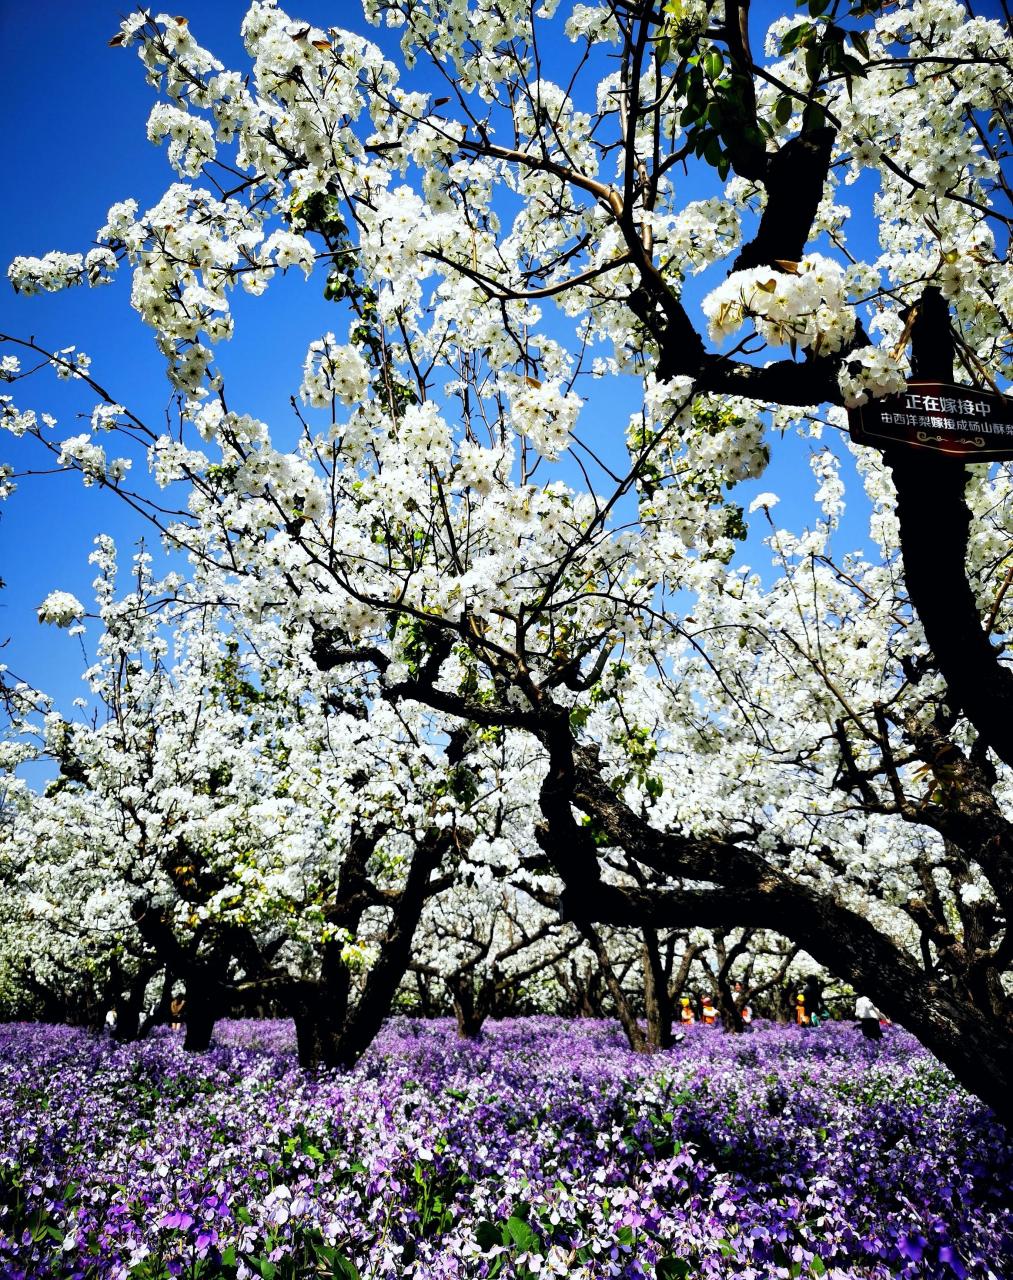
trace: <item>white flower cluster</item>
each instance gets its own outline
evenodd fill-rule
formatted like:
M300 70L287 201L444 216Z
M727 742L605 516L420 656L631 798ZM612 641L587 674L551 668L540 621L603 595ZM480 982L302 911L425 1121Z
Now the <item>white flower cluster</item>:
M73 594L62 591L52 591L37 609L38 621L65 628L85 614L85 607Z
M103 447L94 443L89 433L83 433L63 441L61 445L58 459L60 466L75 467L82 472L85 485L89 485L98 480L110 480L114 482L121 480L130 468L132 462L126 458L116 458L108 461Z
M431 400L424 403L407 406L398 424L397 432L398 442L398 452L407 455L407 460L421 467L429 464L443 466L449 454L451 441L450 429L440 414L438 405Z
M26 433L38 435L41 430L37 415L33 410L18 410L11 396L0 396L0 427L16 437L23 437ZM43 420L47 426L55 425L55 420L49 415L43 415Z
M118 265L115 253L110 249L104 246L90 250L85 257L85 269L89 285L93 287L110 283Z
M168 137L170 141L168 153L169 162L180 175L194 177L200 173L203 165L216 157L216 149L213 130L208 122L168 103L158 103L153 107L148 119L147 134L149 141L158 144Z
M572 42L581 39L614 43L619 40L619 30L614 13L609 6L601 4L594 5L578 3L574 6L571 14L565 25L565 33Z
M836 352L853 337L856 321L854 311L848 304L845 272L839 264L819 254L811 254L782 270L760 267L734 272L706 298L703 305L712 338L717 341L737 332L747 318L753 321L757 331L771 346L782 346L790 344L822 354Z
M283 270L291 266L301 267L307 279L312 272L315 261L315 254L309 241L302 235L280 229L273 232L264 243L258 256L262 262L273 262L275 266Z
M84 272L84 261L81 254L69 254L57 251L51 251L42 257L22 256L15 257L8 268L8 277L16 292L28 295L36 294L41 290L56 292L68 286L81 283Z
M534 378L511 375L506 381L513 426L518 433L530 441L541 455L554 461L566 447L582 403L579 396L571 391L564 393L560 381L542 382Z
M727 200L715 197L710 199L690 202L672 219L667 230L656 233L656 242L665 244L667 251L666 266L676 268L681 274L697 274L734 251L741 238L741 220L739 212L733 204Z
M846 362L839 372L838 382L847 407L859 407L871 399L902 392L905 386L905 367L901 359L884 348L876 346L865 346L849 354Z
M505 484L509 475L512 457L508 450L484 448L468 439L460 443L454 479L458 486L471 489L480 496L488 496L496 483Z
M113 430L118 426L120 417L126 412L123 406L115 403L99 403L93 410L91 416L91 427L93 431Z
M84 377L88 372L91 365L91 359L86 353L77 351L76 347L72 345L56 352L50 362L58 378L67 379L74 377Z
M328 407L335 398L350 406L360 404L365 398L369 383L369 369L357 345L337 343L335 335L330 332L310 344L304 364L300 395L304 402L314 407Z

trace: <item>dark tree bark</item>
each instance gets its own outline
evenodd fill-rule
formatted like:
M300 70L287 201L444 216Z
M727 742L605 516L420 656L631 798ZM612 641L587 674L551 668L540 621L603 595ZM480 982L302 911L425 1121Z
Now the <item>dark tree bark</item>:
M737 959L746 952L752 935L747 930L740 939L729 948L725 944L725 936L722 930L715 934L715 947L718 963L716 970L711 971L712 980L717 992L717 1001L723 1029L733 1034L742 1032L743 1028L740 1003L736 1001L731 984L731 971Z
M732 266L733 272L780 261L797 262L803 255L823 192L823 187L829 168L835 132L832 128L823 127L790 139L768 161L764 182L768 197L756 236L742 248Z
M954 700L999 758L1013 767L1013 674L1002 664L984 629L965 566L971 516L964 495L967 473L960 460L899 445L884 452L894 478L906 585L931 649ZM916 378L948 383L953 377L953 347L947 303L935 287L924 290L911 331L912 370Z
M159 966L155 963L141 965L136 974L128 981L118 975L114 975L114 981L126 984L126 989L114 1002L116 1018L114 1037L117 1041L124 1043L134 1042L142 1037L142 1020L144 1009L144 996L149 982L156 974Z
M335 1024L325 988L319 983L301 982L293 985L286 993L285 1003L295 1026L298 1062L305 1070L333 1064L338 1056L339 1026Z
M458 1035L462 1039L476 1040L479 1036L486 1016L481 1001L477 1000L473 983L470 976L459 976L449 984L450 988Z
M643 940L642 953L645 1010L647 1025L647 1044L650 1048L662 1050L669 1048L673 1042L672 1024L673 1020L673 1008L670 1000L668 982L664 969L656 930L644 929L642 933Z
M651 1047L616 974L600 932L586 919L574 921L596 957L601 974L630 1047L637 1053L649 1052Z
M307 1068L323 1067L346 1069L354 1065L371 1044L390 1011L398 987L408 969L412 944L426 899L432 891L431 875L456 839L456 832L432 831L416 847L404 887L391 904L391 918L377 958L366 977L359 997L352 1008L349 996L350 974L333 950L326 956L319 983L296 983L288 994L291 1012L296 1022L300 1066Z
M669 976L669 1001L670 1007L674 1012L684 992L694 962L697 958L701 949L698 944L686 944L678 969Z
M636 927L750 927L771 929L805 949L822 966L871 996L892 1019L903 1024L949 1067L965 1087L991 1106L1002 1121L1013 1129L1013 1019L1008 1011L1000 1021L957 996L870 922L838 901L831 891L819 891L782 873L762 856L741 844L660 832L625 804L601 776L595 751L575 747L568 724L554 716L542 734L551 759L539 795L544 823L536 830L539 842L565 883L562 910L580 929L596 934L591 922ZM621 888L601 881L597 850L588 830L574 818L573 805L593 817L598 828L632 860L672 880L687 879L711 883L714 888L682 889Z
M146 1039L154 1026L167 1022L169 1020L175 974L166 969L159 998L154 1008L143 1019L139 1028L138 1039Z
M216 1022L222 1012L221 993L213 983L194 974L186 980L184 1018L185 1031L183 1047L187 1052L201 1053L209 1050Z

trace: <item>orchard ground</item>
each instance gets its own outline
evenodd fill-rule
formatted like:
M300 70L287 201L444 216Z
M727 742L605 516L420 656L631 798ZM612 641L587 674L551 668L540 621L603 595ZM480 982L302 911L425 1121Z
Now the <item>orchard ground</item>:
M990 1114L902 1029L871 1046L850 1026L834 1023L814 1031L761 1024L752 1035L731 1036L701 1025L668 1053L635 1056L612 1023L541 1018L492 1022L480 1041L461 1041L448 1021L391 1020L357 1067L348 1073L305 1073L295 1065L292 1029L283 1022L224 1022L208 1055L186 1055L171 1031L127 1047L63 1025L13 1024L0 1028L0 1268L5 1280L251 1277L273 1280L301 1277L698 1277L746 1280L819 1276L848 1280L912 1277L1005 1280L1013 1273L1013 1144Z

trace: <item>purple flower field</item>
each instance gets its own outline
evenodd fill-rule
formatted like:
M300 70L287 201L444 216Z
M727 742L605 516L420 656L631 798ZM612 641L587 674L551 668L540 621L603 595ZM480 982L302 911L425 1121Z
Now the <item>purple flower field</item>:
M6 1280L67 1278L352 1277L697 1277L760 1280L776 1277L966 1277L1007 1280L1013 1275L1013 1143L907 1034L895 1030L876 1048L842 1024L811 1031L762 1026L751 1036L733 1037L699 1026L675 1050L649 1058L630 1054L612 1024L545 1018L492 1024L480 1044L459 1042L450 1024L393 1020L354 1073L309 1077L296 1067L287 1023L224 1023L209 1055L187 1056L168 1032L142 1045L119 1047L75 1029L25 1024L0 1027L0 1275Z

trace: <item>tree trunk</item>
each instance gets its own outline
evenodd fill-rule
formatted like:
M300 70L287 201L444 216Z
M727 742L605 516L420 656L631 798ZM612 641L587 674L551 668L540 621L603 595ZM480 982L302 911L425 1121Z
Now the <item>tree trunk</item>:
M718 996L718 1007L723 1030L728 1033L741 1033L743 1029L741 1011L736 1003L733 991L726 977L719 971L716 984Z
M175 979L171 971L166 970L160 995L156 1006L148 1015L144 1017L138 1031L138 1039L146 1039L154 1026L169 1021L172 996L172 991Z
M642 961L644 976L644 996L647 1025L647 1042L651 1048L663 1050L671 1047L673 1040L672 1030L673 1012L669 999L668 984L662 962L656 930L644 929L643 936Z
M595 912L601 920L616 925L652 923L657 926L683 927L687 922L703 927L727 924L768 928L796 942L822 966L869 996L891 1019L909 1029L921 1043L949 1067L963 1086L990 1106L1013 1133L1013 1028L1008 1017L995 1019L947 989L942 979L927 974L904 950L863 917L826 894L785 878L771 868L763 881L755 885L641 895L602 884L596 885Z
M599 932L588 923L577 922L577 926L587 941L596 956L603 979L614 1004L618 1018L632 1050L639 1053L649 1052L651 1048L647 1038L636 1017L611 964L607 950Z
M205 983L191 981L186 984L186 998L184 1011L185 1029L183 1048L189 1052L206 1052L210 1046L217 1017L218 1001Z
M474 1040L480 1036L485 1017L476 1000L473 984L469 977L465 976L449 983L457 1027L457 1033L460 1038Z
M304 982L298 984L287 1003L295 1025L298 1062L303 1069L312 1070L333 1064L338 1055L338 1035L332 1019L328 1014L325 993L319 983Z
M894 478L906 586L931 650L957 704L991 748L1007 764L1013 766L1013 674L998 662L998 654L985 632L973 592L967 580L966 554L971 515L964 497L966 471L959 459L898 445L883 452ZM949 383L953 376L953 349L947 304L936 288L924 290L912 330L912 368L916 378Z
M290 1011L295 1021L300 1065L309 1068L320 1066L344 1069L352 1067L371 1044L389 1013L398 987L408 969L412 944L429 890L429 881L454 835L448 831L433 832L416 846L405 884L392 909L392 918L378 955L366 977L360 996L353 1009L349 1000L349 972L332 950L325 958L319 983L299 983L289 993Z
M114 1003L116 1022L114 1037L118 1042L125 1043L133 1042L141 1038L141 1027L146 989L149 982L157 971L156 964L144 964L129 982L126 991ZM119 982L125 981L121 976L117 975Z

